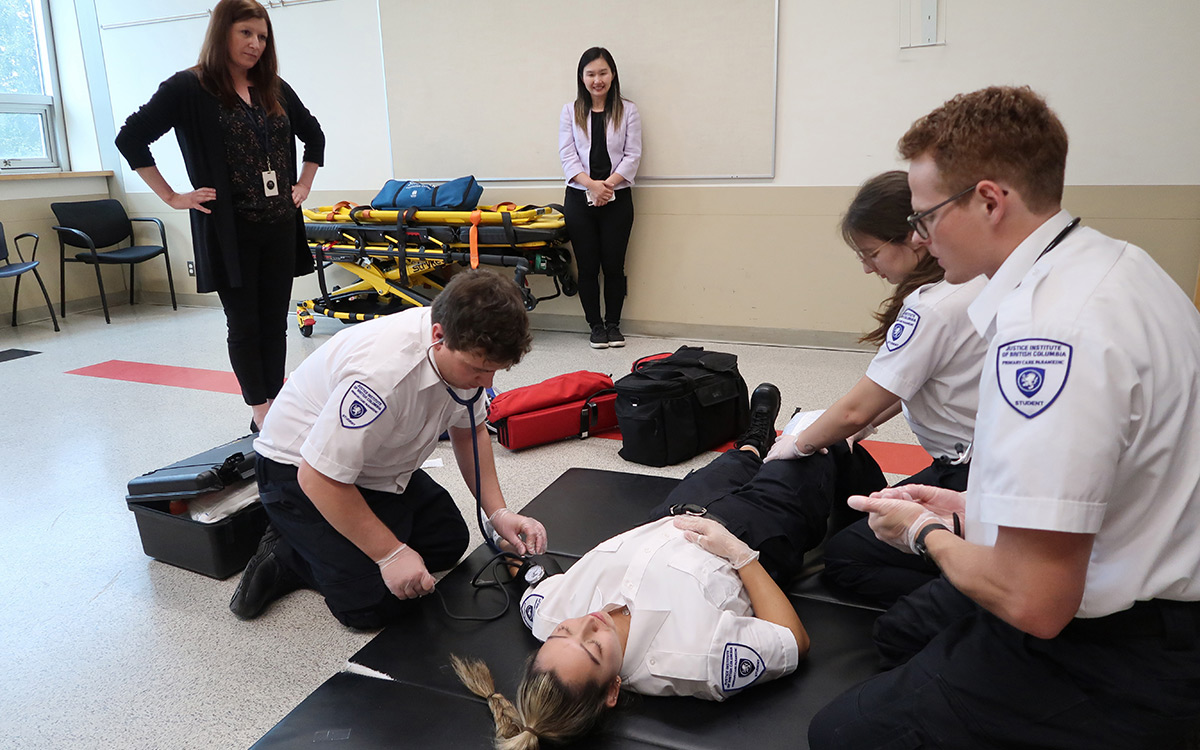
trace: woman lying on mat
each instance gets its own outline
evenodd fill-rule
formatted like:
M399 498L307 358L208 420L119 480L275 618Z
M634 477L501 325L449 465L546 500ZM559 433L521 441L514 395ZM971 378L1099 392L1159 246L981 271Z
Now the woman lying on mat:
M965 312L988 280L982 276L957 286L944 281L944 271L929 251L927 242L910 227L911 195L905 171L891 171L872 178L861 186L842 220L842 234L867 273L876 274L896 287L875 315L879 325L861 339L880 346L862 379L796 436L781 435L765 460L804 457L848 438L856 443L901 411L923 448L936 458L931 465L900 484L923 484L965 491L978 401L979 378L987 347ZM886 607L940 574L936 566L923 558L901 552L878 540L863 518L834 535L825 546L824 581ZM879 469L869 461L868 474L853 478L860 486L876 480L872 491L882 489L886 483ZM937 220L955 207L947 204L925 222ZM835 507L832 512L836 528L847 511Z
M523 621L544 644L529 661L514 704L495 691L489 670L481 661L453 661L462 682L488 701L496 721L497 745L503 748L533 748L540 741L564 741L588 731L617 701L622 688L644 695L679 695L722 701L748 688L791 673L808 652L809 639L789 599L777 583L793 579L803 564L804 553L824 539L838 473L857 458L844 443L810 459L764 463L760 458L774 439L780 396L774 385L762 384L751 398L751 426L734 448L683 479L650 517L657 519L600 543L565 573L549 577L527 591L520 602Z

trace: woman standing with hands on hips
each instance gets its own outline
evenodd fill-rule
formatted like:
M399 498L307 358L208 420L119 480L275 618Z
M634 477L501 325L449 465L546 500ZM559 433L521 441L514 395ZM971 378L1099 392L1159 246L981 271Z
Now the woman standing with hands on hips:
M220 0L213 10L197 66L179 72L162 83L150 101L129 117L115 140L118 149L156 195L173 208L189 209L199 292L217 291L226 314L229 356L245 401L252 409L251 429L257 432L284 380L287 317L293 276L308 274L315 268L306 242L300 205L308 197L317 169L323 163L324 137L319 124L288 84L278 76L274 36L266 9L254 0ZM196 190L176 193L156 167L149 145L174 128L190 181ZM303 166L297 177L295 138L304 142Z
M582 54L577 71L577 98L563 106L559 130L560 156L567 184L564 206L565 221L577 261L579 297L591 331L590 346L598 349L624 346L625 340L619 328L626 285L624 261L634 218L631 190L641 158L641 122L636 104L621 97L618 71L610 51L595 46ZM599 273L604 272L604 311L601 315Z

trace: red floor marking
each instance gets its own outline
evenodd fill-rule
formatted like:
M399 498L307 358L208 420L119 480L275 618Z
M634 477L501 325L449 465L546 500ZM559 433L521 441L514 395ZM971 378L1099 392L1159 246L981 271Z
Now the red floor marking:
M899 474L910 476L927 467L932 462L932 458L920 445L902 444L878 441L863 441L862 445L867 448L871 455L876 460L883 472L890 474ZM614 428L603 432L592 433L592 436L615 440L621 440L619 429ZM734 447L733 441L712 449L716 452L722 452Z
M242 392L233 372L132 362L117 360L113 360L74 370L67 373L86 376L133 382L177 387L238 395Z

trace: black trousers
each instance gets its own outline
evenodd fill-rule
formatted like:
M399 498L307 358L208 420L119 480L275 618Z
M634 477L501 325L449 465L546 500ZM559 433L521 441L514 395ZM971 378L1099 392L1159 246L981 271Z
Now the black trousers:
M834 453L793 460L764 462L750 451L730 450L720 455L705 467L691 472L675 487L665 501L650 513L651 520L667 516L672 505L686 503L704 506L744 542L760 552L760 563L777 582L784 584L801 570L805 552L815 547L825 538L830 510L837 491L838 456Z
M237 219L236 224L243 285L218 289L227 322L227 342L231 366L240 385L245 403L253 407L276 397L284 382L288 317L295 266L296 232L294 217L278 222L266 224Z
M259 456L257 463L257 477L262 501L272 525L281 536L275 554L281 562L322 595L334 616L346 626L362 629L376 629L407 615L416 600L399 600L387 589L376 563L332 527L300 489L296 468ZM397 537L421 554L429 571L447 570L457 564L469 542L468 528L449 493L422 470L415 471L404 492L399 494L359 488L370 508Z
M1119 614L1082 628L1073 623L1054 639L1038 639L1013 628L962 595L942 577L907 597L879 619L898 618L912 627L906 631L895 623L885 629L891 639L880 646L904 664L848 690L817 714L809 727L809 744L815 750L842 748L848 750L936 748L1076 748L1080 750L1181 748L1200 723L1200 611L1198 604L1139 603L1132 626Z
M853 593L883 607L890 607L901 597L908 594L941 575L936 565L917 556L903 552L877 539L866 518L862 518L831 537L825 548L825 566L821 577L832 587ZM938 459L928 467L895 485L924 484L965 492L970 464L953 465L947 459ZM869 491L882 489L883 484ZM866 450L859 446L855 451Z
M626 253L634 219L634 208L630 189L615 190L612 202L600 207L586 205L585 191L568 187L564 200L564 218L576 260L578 275L578 294L587 322L591 326L602 324L619 324L627 288L624 266ZM604 278L604 314L600 309L600 288L599 275L602 270Z

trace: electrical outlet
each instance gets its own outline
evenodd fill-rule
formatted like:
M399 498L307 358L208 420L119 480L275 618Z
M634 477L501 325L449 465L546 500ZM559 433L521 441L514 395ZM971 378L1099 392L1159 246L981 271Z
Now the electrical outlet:
M195 264L193 260L187 260L187 270L188 276L193 277L195 276Z

